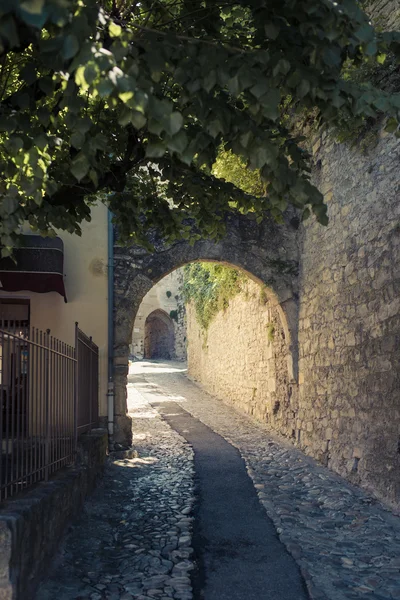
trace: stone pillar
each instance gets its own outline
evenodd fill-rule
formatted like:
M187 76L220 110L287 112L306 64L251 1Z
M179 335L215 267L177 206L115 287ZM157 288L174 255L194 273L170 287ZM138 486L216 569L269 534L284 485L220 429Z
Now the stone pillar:
M125 357L119 357L115 360L114 373L114 442L121 445L125 448L131 446L132 442L132 420L127 411L127 378L129 369L128 364L128 355Z

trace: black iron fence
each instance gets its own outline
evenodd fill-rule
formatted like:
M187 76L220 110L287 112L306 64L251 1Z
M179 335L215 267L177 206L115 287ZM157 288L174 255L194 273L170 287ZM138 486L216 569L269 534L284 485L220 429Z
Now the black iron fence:
M47 480L52 473L74 462L78 430L86 431L97 423L98 413L98 349L93 343L89 362L81 346L87 338L77 327L75 348L51 336L49 331L43 332L35 328L15 327L0 330L0 396L1 400L0 421L1 458L0 465L0 502L39 481ZM88 422L79 427L78 415L86 415L88 411L90 418Z
M77 370L78 398L85 398L85 402L78 402L77 411L77 427L78 433L89 431L98 424L98 363L99 351L97 345L93 342L92 338L87 336L77 327L76 334L77 362Z

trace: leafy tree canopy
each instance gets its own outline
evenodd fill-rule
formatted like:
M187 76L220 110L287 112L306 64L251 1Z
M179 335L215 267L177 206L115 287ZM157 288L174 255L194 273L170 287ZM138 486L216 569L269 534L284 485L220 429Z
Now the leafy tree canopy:
M223 179L233 184L241 190L253 196L258 197L265 195L266 191L266 185L262 180L261 175L259 170L251 170L246 167L246 163L244 159L230 151L229 152L220 150L212 167L212 174L219 179Z
M143 239L147 228L157 226L165 236L189 235L184 219L191 216L201 234L214 235L222 230L224 212L234 204L241 211L253 210L260 219L267 209L277 218L289 203L304 211L312 210L322 224L327 220L322 195L309 183L309 158L284 120L289 105L294 110L314 109L321 125L334 125L339 119L356 120L382 112L389 116L389 129L396 130L400 115L400 96L341 77L343 64L383 63L388 52L400 57L400 33L376 31L356 0L92 0L0 0L0 219L0 239L5 255L13 244L22 222L27 219L35 230L50 233L57 228L79 233L81 221L90 218L90 204L98 196L110 205L124 239ZM220 147L239 156L251 169L257 169L268 195L247 193L211 174Z

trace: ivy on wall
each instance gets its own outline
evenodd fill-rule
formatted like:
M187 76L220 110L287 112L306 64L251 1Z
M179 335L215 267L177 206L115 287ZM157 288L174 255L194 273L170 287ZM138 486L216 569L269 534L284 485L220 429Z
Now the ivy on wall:
M197 321L202 328L206 331L214 317L221 311L227 308L231 299L241 291L243 282L245 281L246 276L236 269L221 264L205 263L190 263L185 266L183 272L183 281L182 292L185 303L193 302L195 309Z

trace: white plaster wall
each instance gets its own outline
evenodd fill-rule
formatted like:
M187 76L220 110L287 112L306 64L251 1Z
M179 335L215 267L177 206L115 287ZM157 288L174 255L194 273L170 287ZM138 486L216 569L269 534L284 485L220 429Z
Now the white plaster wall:
M64 242L64 280L68 303L56 292L40 294L28 291L15 293L0 291L0 297L22 297L30 299L30 324L42 330L51 329L51 335L71 345L75 344L75 322L79 322L79 326L99 347L99 412L101 417L107 414L107 370L108 354L107 350L108 340L108 282L107 209L102 203L92 208L92 222L82 224L82 237L64 232L57 232Z

